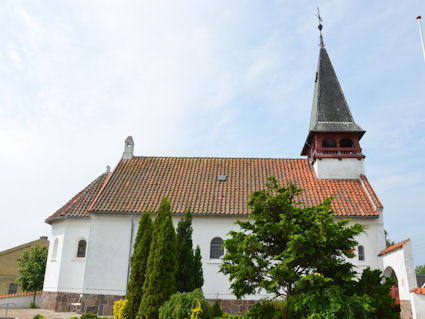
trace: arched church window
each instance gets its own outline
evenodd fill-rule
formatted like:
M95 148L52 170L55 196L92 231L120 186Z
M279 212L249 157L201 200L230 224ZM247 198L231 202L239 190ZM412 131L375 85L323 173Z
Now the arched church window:
M56 260L57 256L58 244L58 238L56 238L53 245L51 260Z
M86 253L86 246L87 244L85 240L80 240L78 243L77 253L77 257L85 257Z
M344 138L342 139L341 139L340 143L340 147L348 148L352 148L354 145L352 140L348 138Z
M324 147L336 147L336 141L334 139L330 138L327 138L323 140L322 145Z
M212 239L210 245L210 258L213 259L217 259L224 255L223 241L220 237L216 237Z
M359 261L364 261L365 257L364 252L364 246L360 245L359 247L358 245L358 257Z

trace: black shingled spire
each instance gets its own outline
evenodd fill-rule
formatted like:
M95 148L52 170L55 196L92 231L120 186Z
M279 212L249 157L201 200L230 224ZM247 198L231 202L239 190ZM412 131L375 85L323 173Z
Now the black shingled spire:
M326 157L339 158L351 157L364 158L360 148L359 141L365 132L361 127L356 124L349 108L338 80L324 45L321 31L322 28L320 15L318 13L320 36L320 51L318 64L315 81L315 85L312 109L310 122L309 133L302 151L300 155L307 155L312 164L316 158L324 158ZM324 141L331 138L334 142L330 141ZM352 141L347 143L346 139ZM330 150L329 147L336 147ZM336 146L331 146L333 142ZM347 149L347 145L352 145L348 148Z
M355 123L334 70L326 50L324 47L320 47L320 52L318 66L316 76L314 95L310 123L310 132L359 132L363 133L366 132Z

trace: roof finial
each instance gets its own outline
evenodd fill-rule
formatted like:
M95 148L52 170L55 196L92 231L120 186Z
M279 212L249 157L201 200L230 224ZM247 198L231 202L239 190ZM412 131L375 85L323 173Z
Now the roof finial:
M317 7L317 15L316 15L319 21L318 30L319 28L320 34L320 47L323 48L324 48L324 44L322 34L323 25L320 23L322 23L322 19L320 15L319 7Z

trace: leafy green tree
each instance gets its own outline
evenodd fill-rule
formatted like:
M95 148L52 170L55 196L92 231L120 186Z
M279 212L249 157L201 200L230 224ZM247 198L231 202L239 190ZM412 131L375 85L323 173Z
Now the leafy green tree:
M197 245L194 256L194 288L202 288L204 282L202 264L200 247Z
M400 317L400 307L394 303L396 302L390 294L391 288L395 283L395 279L391 278L384 278L381 271L377 269L372 270L368 267L363 272L361 277L358 282L355 283L355 294L362 297L370 299L369 318L379 319L380 318L385 318L387 319Z
M157 319L159 308L164 302L168 300L171 295L176 292L176 283L175 274L177 269L176 242L176 234L173 226L170 208L170 203L165 197L161 203L159 210L154 222L153 233L148 260L145 281L143 285L143 292L139 309L139 313L143 318L150 319Z
M40 247L36 245L29 251L24 252L19 262L19 275L16 281L23 291L28 292L34 292L33 304L35 301L35 292L42 290L44 281L48 250L47 246Z
M194 290L194 259L192 237L192 215L188 210L184 216L179 222L177 228L177 250L178 268L176 273L176 277L177 291L182 292L188 292Z
M425 275L425 265L418 265L420 266L416 266L415 270L416 274L420 274Z
M145 280L147 264L152 236L152 227L151 212L144 212L141 216L137 234L134 245L134 251L131 260L131 272L126 297L128 301L126 309L130 318L136 318L141 300L143 284Z
M232 291L238 298L248 294L253 294L263 289L276 297L290 297L295 288L297 293L303 293L302 287L296 286L306 274L319 273L333 281L340 282L350 280L354 275L351 264L343 257L354 257L351 249L357 245L354 237L362 232L364 228L361 224L348 225L349 220L335 220L329 199L325 199L321 204L311 207L305 207L295 200L302 191L289 182L287 187L280 187L275 177L270 177L264 190L256 191L250 196L248 204L251 209L248 221L238 221L241 232L231 231L230 236L224 243L226 251L220 271L230 276Z

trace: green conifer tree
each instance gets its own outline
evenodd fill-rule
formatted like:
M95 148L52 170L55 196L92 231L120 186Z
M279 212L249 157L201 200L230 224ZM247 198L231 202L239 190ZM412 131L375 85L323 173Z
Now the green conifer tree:
M147 262L149 254L152 235L152 229L153 227L151 217L151 212L144 212L141 217L139 224L138 230L134 245L134 251L131 260L131 269L130 280L128 284L127 295L128 302L126 307L130 318L136 318L141 300L143 283L144 283L146 274Z
M177 291L182 292L191 292L194 288L194 260L192 238L192 215L188 210L184 217L179 221L177 229L177 250L178 268L176 274L176 279Z
M154 222L153 235L151 243L145 280L143 287L143 292L139 309L139 313L142 318L151 319L158 319L159 308L164 302L168 300L171 295L176 292L176 284L175 275L177 268L176 243L176 236L172 221L170 209L170 203L165 197L161 203L159 210Z
M197 245L194 256L194 289L198 288L202 288L204 281L203 274L201 257L201 253L199 245Z

